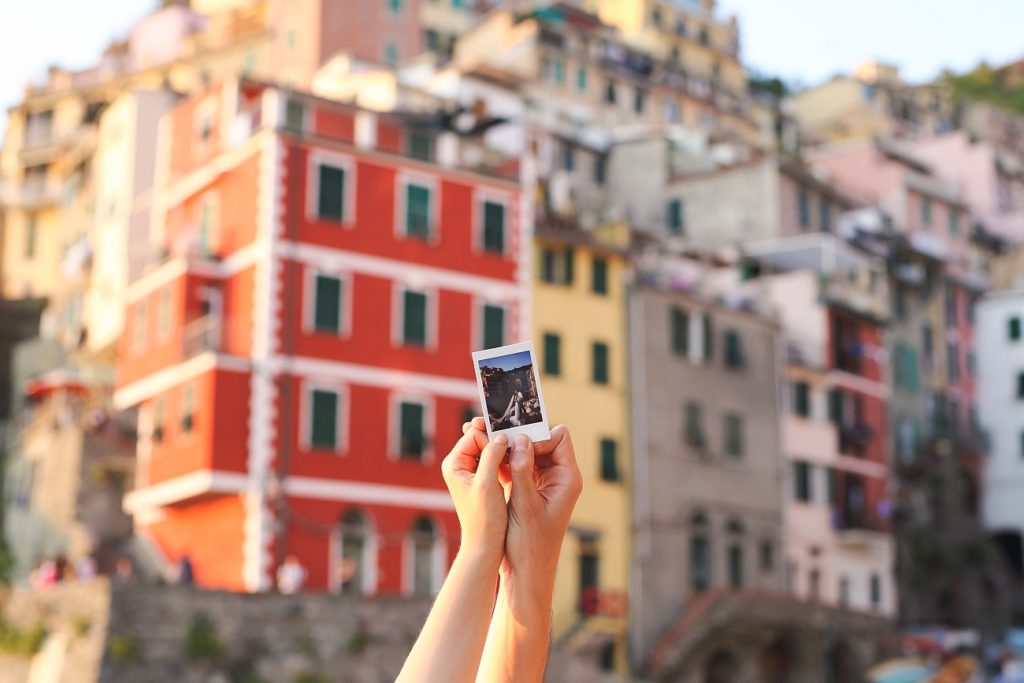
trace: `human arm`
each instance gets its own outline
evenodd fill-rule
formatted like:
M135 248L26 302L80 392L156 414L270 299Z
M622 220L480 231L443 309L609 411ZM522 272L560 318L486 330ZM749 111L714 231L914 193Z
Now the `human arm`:
M476 676L494 604L496 579L503 554L503 546L507 523L507 509L498 471L508 445L507 439L499 434L491 444L481 430L469 430L442 463L442 471L452 497L462 530L462 544L423 628L406 661L396 683L472 682Z
M551 612L555 577L560 550L574 506L582 490L582 476L577 465L569 431L565 426L556 426L552 431L550 440L533 445L526 437L517 437L508 465L502 465L501 478L506 490L509 518L505 546L505 557L501 565L499 590L477 679L482 683L538 683L543 680L550 640Z

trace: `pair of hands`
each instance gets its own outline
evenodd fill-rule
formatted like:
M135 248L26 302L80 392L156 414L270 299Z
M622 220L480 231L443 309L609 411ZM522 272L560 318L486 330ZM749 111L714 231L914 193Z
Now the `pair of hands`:
M483 418L477 417L463 426L463 436L442 463L442 472L452 497L462 530L461 553L471 553L481 561L495 564L505 579L514 578L518 581L549 583L553 581L561 546L574 506L582 491L583 483L568 428L560 425L551 430L551 439L535 444L521 434L514 440L507 460L508 439L500 434L488 443Z

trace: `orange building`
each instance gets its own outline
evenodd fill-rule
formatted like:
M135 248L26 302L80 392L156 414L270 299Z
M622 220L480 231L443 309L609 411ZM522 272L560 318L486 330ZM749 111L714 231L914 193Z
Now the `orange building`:
M398 114L381 114L249 81L231 81L186 100L162 121L153 215L155 245L164 255L129 286L125 333L119 345L117 406L138 408L139 434L137 485L124 501L140 533L149 536L172 563L189 556L198 585L252 591L268 589L284 556L295 553L308 573L307 588L426 595L438 588L459 541L457 522L438 467L467 414L479 412L470 351L521 339L527 328L528 226L521 221L518 163L493 155L476 141Z

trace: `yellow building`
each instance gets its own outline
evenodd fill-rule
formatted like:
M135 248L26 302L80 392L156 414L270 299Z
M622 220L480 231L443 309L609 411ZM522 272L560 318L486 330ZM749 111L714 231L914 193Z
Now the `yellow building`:
M569 424L585 485L562 549L553 610L554 637L563 649L598 659L605 667L626 668L626 601L631 553L630 448L628 421L628 359L625 293L629 272L627 253L629 234L625 224L586 232L576 229L538 227L535 242L536 276L533 295L533 324L545 400L551 424Z

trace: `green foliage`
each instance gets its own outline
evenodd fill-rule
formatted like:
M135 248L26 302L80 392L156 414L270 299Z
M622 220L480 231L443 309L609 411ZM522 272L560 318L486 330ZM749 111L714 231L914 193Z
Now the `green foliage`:
M184 647L186 656L191 660L215 659L221 656L225 649L225 645L218 635L214 624L206 615L198 614L193 617L188 626L186 634Z
M946 76L953 89L955 97L960 101L985 101L1018 114L1024 115L1024 81L1017 83L1009 83L1008 72L1002 69L993 69L983 61L974 70L960 75L950 74Z
M293 680L293 683L331 683L330 679L322 675L310 672L299 673Z
M41 648L49 633L42 624L38 623L26 629L19 628L0 620L0 651L13 655L29 657L37 653Z
M792 93L793 89L783 80L779 77L775 76L752 69L747 74L748 87L753 95L767 95L779 100L783 99Z
M362 654L366 649L370 643L371 638L364 630L360 629L352 634L349 638L346 644L347 651L352 654Z
M122 663L135 662L139 660L141 656L141 648L137 640L133 637L129 635L112 635L109 640L108 649L108 654L113 661Z
M77 616L72 620L71 624L74 635L80 638L87 635L91 627L91 620L85 616Z

